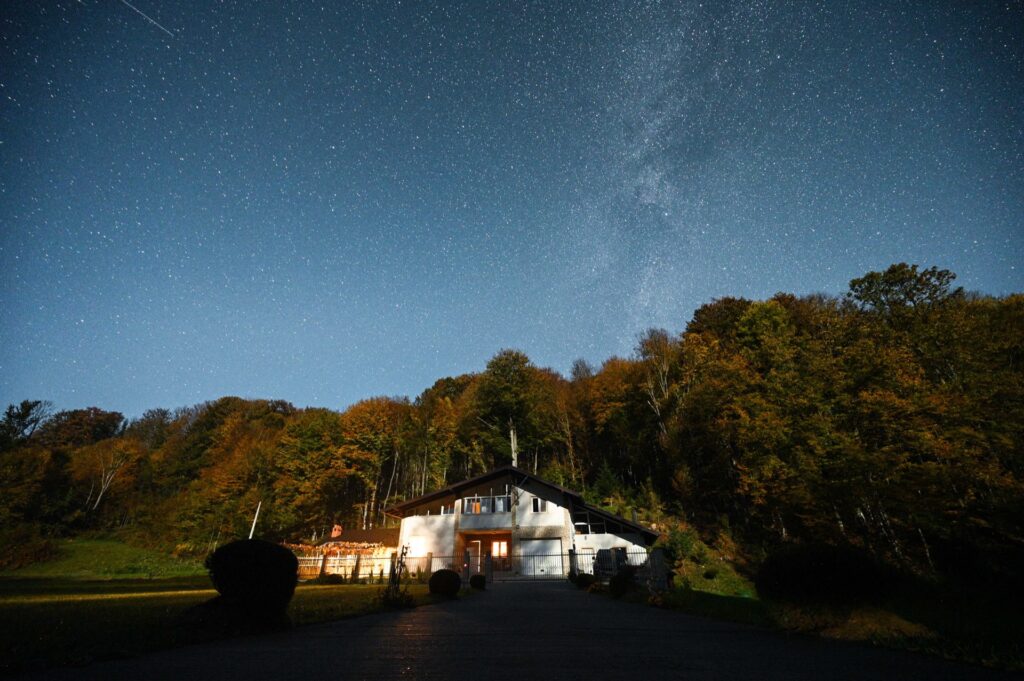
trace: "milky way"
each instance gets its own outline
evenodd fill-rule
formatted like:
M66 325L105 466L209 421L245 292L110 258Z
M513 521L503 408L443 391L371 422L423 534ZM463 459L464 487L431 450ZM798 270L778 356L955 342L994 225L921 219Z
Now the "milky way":
M539 363L565 372L577 356L595 362L631 351L638 334L652 325L680 331L696 306L723 295L766 297L778 291L840 293L851 278L900 260L952 269L966 288L999 295L1024 288L1024 10L1020 3L583 3L441 4L101 1L73 1L5 6L0 34L0 401L49 398L62 407L95 405L132 414L234 394L336 407L376 394L415 394L441 376L479 370L500 347L519 347Z

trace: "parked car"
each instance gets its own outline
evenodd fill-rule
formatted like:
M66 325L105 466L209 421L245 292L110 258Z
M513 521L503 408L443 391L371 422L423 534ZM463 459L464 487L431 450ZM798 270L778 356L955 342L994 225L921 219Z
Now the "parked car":
M611 549L599 549L596 554L594 560L594 567L593 574L597 577L608 577L617 573L622 566L628 564L628 560L627 553L625 548L615 548Z

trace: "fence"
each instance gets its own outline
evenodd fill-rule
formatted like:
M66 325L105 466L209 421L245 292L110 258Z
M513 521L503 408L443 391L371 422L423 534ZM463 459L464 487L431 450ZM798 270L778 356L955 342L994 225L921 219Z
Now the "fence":
M451 569L465 576L480 573L486 574L490 581L557 579L565 578L573 568L578 573L593 574L600 578L609 577L625 565L636 567L638 579L649 581L658 577L662 569L659 551L649 555L645 549L612 549L593 551L585 550L560 554L536 555L516 555L505 557L476 556L468 553L461 556L440 556L406 557L402 580L426 582L432 573L441 569ZM353 583L384 583L390 573L393 558L389 556L346 555L299 557L299 579L311 579L323 575L334 575Z

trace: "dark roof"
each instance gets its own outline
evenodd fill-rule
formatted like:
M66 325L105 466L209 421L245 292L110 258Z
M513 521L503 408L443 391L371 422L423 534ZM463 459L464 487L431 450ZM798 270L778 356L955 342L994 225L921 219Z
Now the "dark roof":
M582 496L578 493L542 479L533 474L511 465L506 465L492 470L484 474L455 483L444 488L394 505L389 508L385 509L385 513L397 517L400 512L419 505L454 494L460 490L477 485L488 480L512 474L535 480L566 494L582 500Z
M349 530L344 530L341 535L334 537L328 537L321 544L327 544L341 542L380 544L387 546L398 546L400 532L400 528L377 528L366 530L357 529Z
M442 489L402 502L395 504L384 511L388 516L399 517L402 512L425 503L451 495L457 494L460 490L475 486L488 480L505 476L510 474L533 480L573 498L576 505L584 507L589 511L596 513L650 537L657 537L658 533L638 523L633 522L585 502L581 494L577 492L553 483L512 465L506 465L492 470L483 474L448 486Z

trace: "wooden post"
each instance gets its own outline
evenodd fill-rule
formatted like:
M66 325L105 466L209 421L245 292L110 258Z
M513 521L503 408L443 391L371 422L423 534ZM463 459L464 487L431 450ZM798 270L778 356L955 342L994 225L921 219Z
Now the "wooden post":
M427 579L433 574L433 552L428 552L427 555L426 567L425 571Z
M401 576L397 574L397 553L393 551L390 555L389 578L388 583L390 587L398 584Z
M324 553L321 557L321 561L318 576L322 577L322 576L326 575L328 558L328 554Z
M351 577L351 583L358 583L360 571L361 555L357 554Z

